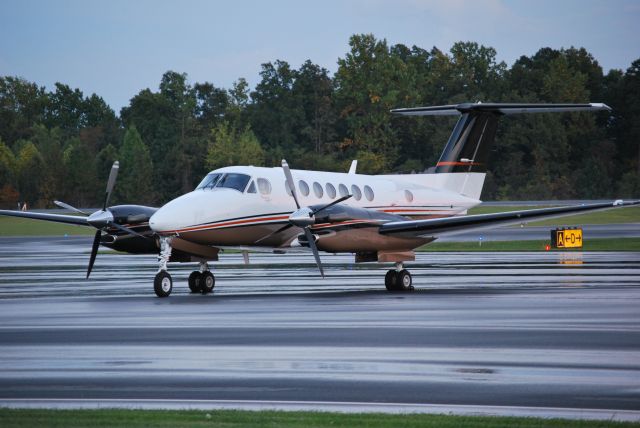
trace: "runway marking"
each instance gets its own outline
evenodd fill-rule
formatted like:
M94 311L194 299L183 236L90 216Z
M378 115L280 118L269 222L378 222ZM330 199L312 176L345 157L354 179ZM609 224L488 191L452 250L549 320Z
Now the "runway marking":
M213 410L232 409L258 411L262 410L305 411L327 411L343 413L377 413L406 414L410 413L459 415L468 416L509 416L624 421L640 421L640 411L611 409L592 409L549 407L472 405L442 404L400 403L338 402L316 401L286 401L238 400L168 399L113 399L13 398L0 398L0 407L21 408L103 409L108 408L194 410Z

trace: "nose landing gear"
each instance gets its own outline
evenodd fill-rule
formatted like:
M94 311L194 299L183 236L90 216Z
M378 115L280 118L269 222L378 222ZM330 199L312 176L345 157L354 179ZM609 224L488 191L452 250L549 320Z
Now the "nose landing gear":
M172 237L160 237L159 270L154 279L154 291L158 297L168 297L172 291L172 279L167 270L167 265L170 258L172 250L171 243ZM199 270L193 272L189 275L188 282L189 288L192 293L196 293L207 294L212 292L215 285L215 278L212 272L209 271L208 263L205 261L200 261Z
M385 286L388 291L413 291L414 289L412 282L412 277L409 271L403 268L403 262L396 262L396 269L389 270L385 276Z
M154 279L154 291L158 297L167 297L171 294L172 288L172 279L167 270L167 264L171 256L171 250L172 252L171 243L172 237L160 237L160 251L158 260L159 262L159 270Z

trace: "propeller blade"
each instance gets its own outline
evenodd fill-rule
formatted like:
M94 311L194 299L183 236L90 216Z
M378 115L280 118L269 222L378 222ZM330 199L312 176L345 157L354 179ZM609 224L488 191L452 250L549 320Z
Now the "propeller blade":
M354 195L349 194L349 195L344 196L328 204L313 211L312 212L313 216L314 215L330 207L340 203L352 197Z
M72 206L61 201L54 200L54 204L62 208L75 212L79 213L85 216L91 215L87 213Z
M103 206L103 211L106 210L107 205L113 189L114 188L119 168L119 162L115 161L111 169L108 180L106 189L105 198Z
M92 270L97 254L100 243L101 234L101 230L97 230L94 239L91 252L86 278L88 279Z
M297 209L300 209L300 205L297 198L294 182L292 175L287 162L285 159L282 159L282 166L286 179L287 185L288 185L294 199Z
M290 224L286 224L286 225L267 235L254 242L256 244L257 244L271 237L272 236L284 231L294 226L290 222Z
M312 251L318 268L322 277L325 278L324 274L323 269L320 258L319 253L312 234L311 233L309 228L305 226L304 230L306 238L310 247Z
M131 229L114 222L112 222L108 224L108 225L116 228L129 234L146 239L153 240L150 236L145 236Z

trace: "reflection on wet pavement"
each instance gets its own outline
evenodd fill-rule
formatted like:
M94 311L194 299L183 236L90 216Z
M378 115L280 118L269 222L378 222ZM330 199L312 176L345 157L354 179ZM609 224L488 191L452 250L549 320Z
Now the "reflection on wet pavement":
M100 254L90 280L84 280L89 242L86 238L33 239L0 238L0 404L8 398L55 398L219 400L267 400L554 407L638 410L640 401L640 254L631 252L565 253L424 253L407 266L414 275L415 293L391 294L384 291L383 279L386 268L373 264L353 265L351 256L323 255L327 279L319 278L311 255L252 254L250 266L245 266L241 254L224 254L214 268L217 283L213 295L190 295L185 280L195 265L171 265L175 291L167 300L154 297L151 283L157 268L155 257Z

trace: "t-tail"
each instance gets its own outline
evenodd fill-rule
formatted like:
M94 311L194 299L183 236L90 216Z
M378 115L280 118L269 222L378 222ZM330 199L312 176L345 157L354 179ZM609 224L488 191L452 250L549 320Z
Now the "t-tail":
M538 104L516 103L478 103L395 109L391 113L408 116L430 116L451 115L460 116L434 170L435 175L430 179L436 187L446 188L474 199L479 199L487 169L488 156L494 141L499 118L503 115L526 113L534 113L612 110L607 105L600 103L570 104Z

